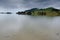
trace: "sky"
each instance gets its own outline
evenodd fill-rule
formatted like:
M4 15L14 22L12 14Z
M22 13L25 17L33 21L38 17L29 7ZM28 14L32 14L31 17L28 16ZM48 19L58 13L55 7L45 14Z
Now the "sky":
M54 7L60 9L60 0L0 0L0 12L6 11L10 11L14 12L18 11L22 11L33 8L43 8L50 7Z

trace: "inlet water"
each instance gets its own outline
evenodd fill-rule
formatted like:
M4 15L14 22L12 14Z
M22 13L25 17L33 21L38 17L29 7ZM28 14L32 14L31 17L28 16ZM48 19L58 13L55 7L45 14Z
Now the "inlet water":
M60 17L54 17L40 16L31 16L23 15L9 14L0 14L0 40L60 40Z

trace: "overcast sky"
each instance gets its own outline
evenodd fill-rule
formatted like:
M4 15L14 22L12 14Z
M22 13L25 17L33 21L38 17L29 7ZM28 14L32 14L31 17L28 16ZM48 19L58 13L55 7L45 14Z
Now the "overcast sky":
M22 11L32 8L42 8L49 7L53 7L60 8L60 0L0 0L0 11L14 11L12 12L17 11Z

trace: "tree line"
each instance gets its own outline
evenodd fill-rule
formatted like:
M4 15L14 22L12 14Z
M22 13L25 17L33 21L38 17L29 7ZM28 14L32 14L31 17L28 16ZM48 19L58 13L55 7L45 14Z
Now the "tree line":
M52 7L48 7L48 8L41 9L37 8L34 8L27 10L20 12L20 11L15 14L22 15L26 15L39 16L60 16L60 9L57 9Z

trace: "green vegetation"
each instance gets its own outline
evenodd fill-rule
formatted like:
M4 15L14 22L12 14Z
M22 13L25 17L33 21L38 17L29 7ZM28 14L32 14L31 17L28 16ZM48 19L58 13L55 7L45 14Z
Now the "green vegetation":
M18 12L15 14L21 14L19 15L23 14L21 15L27 15L38 16L60 16L60 9L57 9L52 7L48 7L48 8L41 9L35 8L33 8L29 10L27 10L23 12Z

